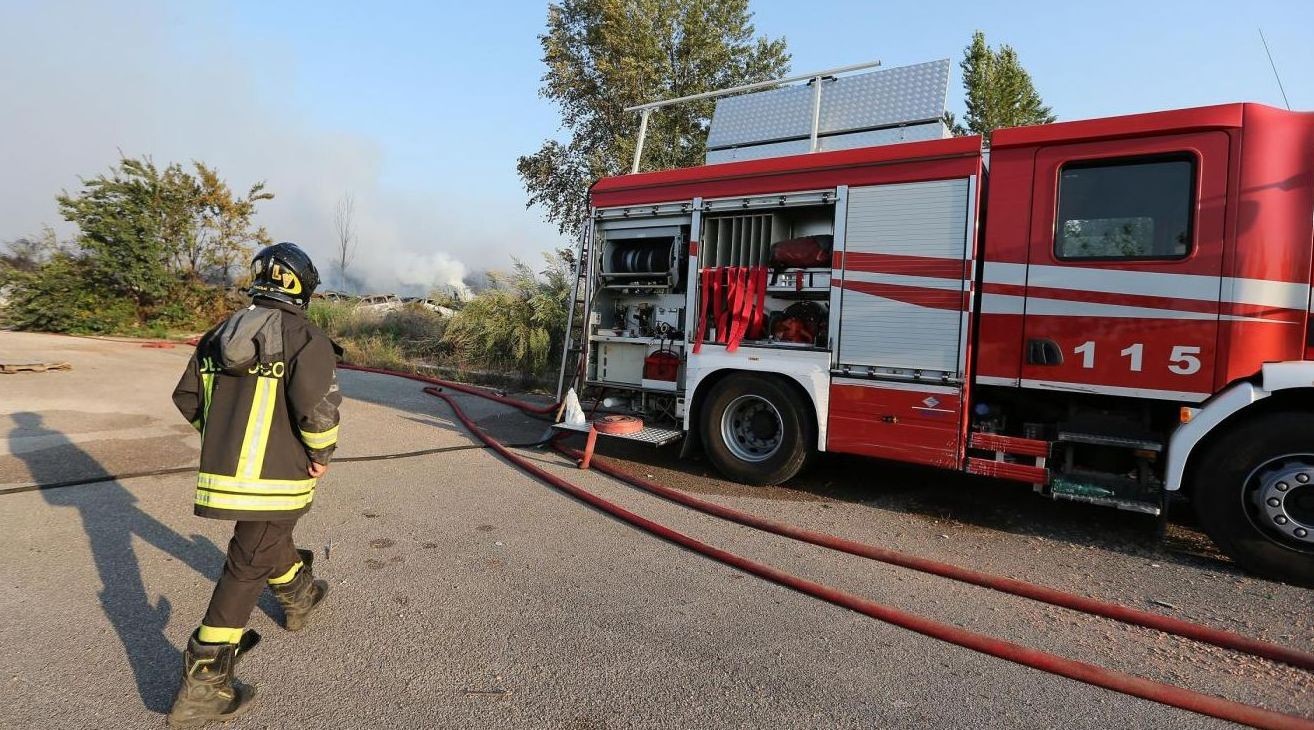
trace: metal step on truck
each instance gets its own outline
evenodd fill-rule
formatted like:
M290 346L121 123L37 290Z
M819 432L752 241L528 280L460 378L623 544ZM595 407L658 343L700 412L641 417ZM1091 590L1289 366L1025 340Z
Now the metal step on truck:
M1314 222L1314 115L1243 103L997 130L986 151L979 136L951 137L942 122L950 64L948 60L872 71L869 64L705 95L719 97L709 135L707 165L645 173L638 169L648 114L676 100L643 106L633 173L600 180L591 189L591 220L580 243L580 269L560 388L586 390L644 419L635 437L661 444L688 435L726 477L749 484L784 483L821 451L860 455L1022 482L1047 496L1160 515L1174 493L1190 500L1205 532L1242 566L1270 578L1314 584L1314 333L1310 325Z

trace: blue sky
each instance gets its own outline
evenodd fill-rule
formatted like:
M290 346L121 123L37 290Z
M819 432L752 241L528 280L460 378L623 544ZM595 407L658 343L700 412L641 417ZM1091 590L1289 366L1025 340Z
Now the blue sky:
M536 95L542 68L536 36L544 29L544 2L424 3L295 2L169 3L162 0L126 0L114 4L53 1L6 6L0 29L0 94L19 101L17 113L0 122L0 159L8 164L0 183L0 241L58 221L51 196L112 163L117 149L162 160L205 159L240 186L264 178L279 196L261 215L275 237L305 241L313 251L326 251L332 205L343 191L356 195L364 243L361 267L373 287L424 287L560 244L554 229L525 208L513 162L558 130L555 109ZM984 29L990 42L1013 44L1059 118L1071 119L1240 100L1282 103L1256 29L1264 27L1293 107L1314 110L1314 2L900 3L753 1L759 33L787 38L797 72L880 58L887 66L959 56L974 29ZM951 82L950 108L962 108L957 76Z
M1009 43L1018 49L1047 101L1062 118L1079 118L1239 100L1282 102L1256 29L1264 25L1294 108L1314 109L1314 2L1254 3L1238 18L1237 3L1179 2L1100 3L1024 2L936 2L937 12L926 12L931 3L758 1L753 3L759 33L787 37L798 73L878 58L890 66L950 56L956 63L973 30L983 29L992 43ZM453 165L465 184L502 186L516 152L531 151L558 126L554 109L535 95L542 69L536 36L544 29L544 2L415 4L390 11L332 2L331 9L308 13L304 7L242 2L237 22L254 45L280 47L296 58L302 79L296 99L325 123L388 139L390 181L413 185L432 175L435 163ZM951 87L951 107L962 107L957 77Z

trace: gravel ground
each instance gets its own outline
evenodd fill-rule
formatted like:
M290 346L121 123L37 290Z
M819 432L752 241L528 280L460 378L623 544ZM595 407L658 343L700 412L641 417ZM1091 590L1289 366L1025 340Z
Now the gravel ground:
M251 621L267 640L241 665L239 677L259 686L258 707L231 727L933 727L1198 728L1227 724L1058 678L920 636L773 585L641 533L522 475L485 449L471 448L429 456L334 466L298 532L300 544L320 551L317 569L333 586L324 610L302 635L286 634L273 622L279 611L267 595ZM10 649L0 663L0 727L134 727L162 723L178 679L181 646L201 614L222 560L229 525L191 516L190 476L179 474L0 496L0 638ZM1252 578L1234 569L1188 522L1172 522L1160 542L1151 518L1041 499L1014 485L862 460L829 458L788 488L748 488L718 480L700 461L679 461L677 452L603 441L602 451L626 468L730 506L835 534L1314 649L1314 597L1306 590ZM593 472L581 472L550 451L521 452L610 499L710 543L882 602L1049 651L1278 710L1314 716L1314 676L1280 665L774 537L685 510ZM0 487L191 463L197 437L171 410L167 395L188 353L121 343L0 332L0 359L60 359L74 362L73 372L0 377ZM419 384L381 376L344 372L343 456L474 444L441 402L419 392ZM477 398L461 397L462 406L500 439L531 442L544 425Z

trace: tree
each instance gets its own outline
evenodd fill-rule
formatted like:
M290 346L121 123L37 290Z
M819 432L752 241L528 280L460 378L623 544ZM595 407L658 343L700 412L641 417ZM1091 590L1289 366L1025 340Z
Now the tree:
M124 159L108 173L83 181L83 189L75 195L65 192L56 197L62 216L79 227L77 244L87 257L95 281L87 283L104 288L106 292L132 299L138 307L159 301L168 290L171 282L170 262L185 262L195 246L191 202L193 194L185 172L173 164L161 172L149 158Z
M133 332L143 328L192 330L210 324L227 307L222 291L207 282L229 283L234 265L249 254L253 245L270 241L267 232L253 223L257 203L273 198L260 182L239 198L216 171L199 162L191 163L194 174L177 163L160 168L149 158L122 158L113 169L84 181L77 193L64 192L56 197L62 215L79 228L72 245L59 244L51 233L39 242L21 241L10 246L11 253L0 258L0 283L8 287L10 296L4 317L19 328L77 332Z
M558 105L569 140L546 139L538 152L518 158L517 169L529 195L528 206L540 205L563 234L577 234L586 206L588 187L599 178L627 171L635 148L637 116L623 112L629 106L777 78L788 72L790 58L784 40L756 36L747 0L563 0L549 5L547 31L540 37L546 69L540 94ZM650 118L643 158L645 168L673 168L703 163L707 129L716 102L706 100L660 109Z
M80 228L76 243L88 260L98 285L115 294L131 298L142 307L159 301L171 290L172 282L181 277L229 282L233 266L250 254L254 245L270 242L267 232L253 223L257 202L273 199L261 183L254 184L243 197L236 197L217 171L199 162L193 162L194 175L175 162L161 169L149 158L124 158L109 173L82 180L82 189L74 195L64 191L57 199L62 215Z
M1028 73L1022 66L1014 49L1008 45L1002 45L996 50L989 48L983 31L976 31L970 44L965 48L960 67L962 71L966 111L963 124L958 124L951 113L945 116L955 135L980 134L989 145L990 133L1000 128L1053 123L1056 118L1049 107L1045 106Z
M234 266L248 262L256 247L270 244L272 240L265 228L253 225L257 202L273 199L273 194L265 191L263 181L252 185L243 197L234 196L230 187L215 170L200 162L194 162L195 177L194 224L194 239L199 241L201 260L210 276L225 284L232 283ZM194 261L189 273L198 274L198 268Z
M339 286L344 292L347 288L347 269L354 258L357 240L354 219L354 198L351 193L344 193L337 203L335 209L334 224L337 242L337 257L335 262L338 273Z

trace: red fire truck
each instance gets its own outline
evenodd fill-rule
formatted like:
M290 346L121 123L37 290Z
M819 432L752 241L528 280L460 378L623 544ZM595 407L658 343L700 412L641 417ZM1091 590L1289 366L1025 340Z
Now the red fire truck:
M979 137L945 138L736 161L602 179L593 187L580 297L586 317L572 345L582 354L578 378L564 378L642 416L646 427L634 437L660 443L688 434L723 475L750 484L776 484L794 477L819 451L861 455L1021 482L1044 495L1160 515L1172 494L1190 499L1203 530L1243 567L1279 579L1314 583L1314 333L1310 316L1314 229L1314 116L1253 104L1231 104L996 131L986 153Z

